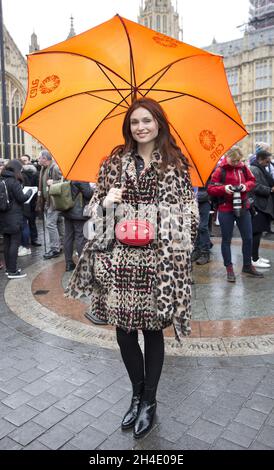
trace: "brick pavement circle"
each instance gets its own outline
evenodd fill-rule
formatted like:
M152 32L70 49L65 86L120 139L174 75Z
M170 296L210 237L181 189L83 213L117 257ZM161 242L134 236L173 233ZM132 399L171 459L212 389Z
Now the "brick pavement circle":
M46 263L42 260L32 265L26 270L28 274L27 278L12 281L7 284L5 291L5 301L12 311L20 318L43 331L68 339L87 344L92 344L117 350L115 332L112 327L95 327L83 315L87 305L82 302L63 298L62 275L64 271L64 264L59 258ZM198 357L252 355L269 354L274 352L274 317L270 315L266 317L252 318L237 320L202 321L192 321L193 333L191 337L186 338L181 345L175 340L171 328L165 332L166 340L166 351L167 355ZM274 249L272 242L265 245ZM17 301L20 295L20 302Z

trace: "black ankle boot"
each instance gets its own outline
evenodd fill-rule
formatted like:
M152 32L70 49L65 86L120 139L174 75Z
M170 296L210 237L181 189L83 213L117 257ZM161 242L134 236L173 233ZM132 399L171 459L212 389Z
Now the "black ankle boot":
M153 424L153 420L155 415L157 403L155 398L154 402L142 401L141 403L138 416L135 423L134 430L134 437L137 439L142 437L151 429Z
M144 386L143 382L141 382L137 384L133 384L133 394L131 402L131 404L122 421L121 426L122 430L130 429L134 426L136 419L138 415L140 405Z

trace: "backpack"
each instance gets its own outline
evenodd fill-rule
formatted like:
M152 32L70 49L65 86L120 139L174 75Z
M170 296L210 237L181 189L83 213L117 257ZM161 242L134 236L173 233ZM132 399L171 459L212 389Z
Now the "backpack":
M8 211L11 207L11 200L10 200L7 188L6 182L2 179L0 179L0 212L4 212Z
M225 201L225 197L224 196L220 197L216 196L209 196L209 199L214 209L217 209L219 205L223 203ZM208 183L214 186L218 186L226 184L225 183L226 175L226 171L224 167L221 167L221 178L220 182ZM246 178L247 178L247 171L246 166L242 166L244 167L240 167L241 170Z
M75 202L75 201L72 196L71 185L70 181L63 181L62 179L62 181L55 183L52 184L49 189L49 195L51 198L53 202L54 207L56 210L65 211L72 208L74 206Z

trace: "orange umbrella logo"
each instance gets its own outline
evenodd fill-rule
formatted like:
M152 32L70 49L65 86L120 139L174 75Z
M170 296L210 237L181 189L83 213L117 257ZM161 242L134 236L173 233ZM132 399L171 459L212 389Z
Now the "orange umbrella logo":
M101 161L117 145L123 142L122 133L122 123L128 107L135 98L148 97L159 102L167 114L172 132L183 152L191 163L191 174L193 185L203 185L221 156L235 143L244 137L247 133L229 90L222 57L181 42L116 15L111 20L56 45L34 53L28 56L29 86L26 102L18 124L24 130L37 138L54 156L65 178L86 181L95 181Z

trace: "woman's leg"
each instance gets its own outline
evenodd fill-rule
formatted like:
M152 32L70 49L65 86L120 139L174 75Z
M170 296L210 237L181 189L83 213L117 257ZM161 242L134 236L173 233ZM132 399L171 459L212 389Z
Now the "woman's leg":
M145 345L145 386L141 404L140 405L139 412L134 427L134 437L138 439L146 434L152 427L157 405L156 396L157 388L162 369L164 357L164 345L163 330L158 331L143 330Z
M234 223L234 216L232 212L219 212L218 215L219 220L221 229L222 239L221 246L221 250L224 262L224 266L226 267L231 265L232 264L231 255L231 241L233 233Z
M252 257L253 261L257 261L259 258L259 249L262 233L263 232L258 232L260 233L254 233L253 236L252 253Z
M131 429L134 425L138 416L144 385L144 361L142 352L138 342L138 332L136 331L129 333L117 327L116 332L118 345L119 345L122 357L132 384L133 393L131 403L129 408L124 416L121 424L122 430Z
M122 329L117 327L116 330L117 341L120 348L121 353L123 361L127 370L128 374L132 384L136 384L144 381L144 363L143 356L138 340L138 331L133 331L129 333Z
M157 389L161 373L164 360L164 339L162 330L155 331L151 330L143 330L145 351L145 388L143 398L145 400L151 402L155 401Z
M252 223L251 216L250 212L247 210L238 218L236 218L236 222L240 232L242 240L242 244L243 264L245 266L250 266L251 264L252 248Z

